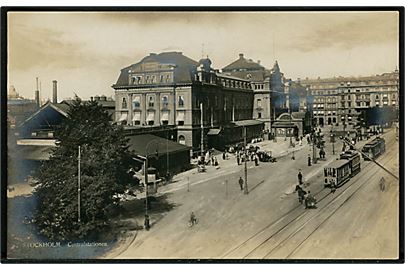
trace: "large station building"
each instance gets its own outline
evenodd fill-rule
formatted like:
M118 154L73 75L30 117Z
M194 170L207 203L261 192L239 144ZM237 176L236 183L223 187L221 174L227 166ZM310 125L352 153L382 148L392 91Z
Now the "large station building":
M180 143L189 146L195 151L214 147L218 148L243 140L243 128L246 127L248 139L262 136L263 122L253 120L253 104L254 94L250 80L224 74L212 68L210 58L202 59L198 62L184 55L180 52L164 52L159 54L152 53L133 65L123 68L116 83L112 86L115 90L116 110L116 121L123 125L128 129L139 129L151 127L158 128L171 128L177 131L175 140Z

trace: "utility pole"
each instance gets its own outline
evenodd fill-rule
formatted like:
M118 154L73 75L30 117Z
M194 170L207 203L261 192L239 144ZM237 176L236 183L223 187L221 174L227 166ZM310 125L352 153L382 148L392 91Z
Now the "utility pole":
M204 132L203 115L203 104L201 101L200 105L201 123L201 154L203 157L204 153Z
M244 128L244 150L245 148L244 155L245 153L244 160L244 165L245 179L244 194L248 195L248 189L247 168L247 146L246 141L247 131L245 125Z
M316 133L314 130L313 135L313 140L312 144L313 148L312 146L313 150L313 164L316 164L317 163L316 152L316 144L317 140Z
M146 155L146 158L144 162L144 169L145 187L145 219L148 215L148 155Z
M82 147L78 146L78 221L80 224L81 220L81 186L81 170L80 166L81 158L81 148Z

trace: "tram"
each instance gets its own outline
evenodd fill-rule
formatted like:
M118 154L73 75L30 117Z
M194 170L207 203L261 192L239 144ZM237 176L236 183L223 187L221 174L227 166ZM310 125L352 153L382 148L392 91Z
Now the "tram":
M369 160L374 159L378 157L385 152L385 141L383 138L379 137L378 137L373 140L365 145L364 146L362 149L362 152L366 154L362 154L363 159L365 160Z
M325 176L324 185L326 187L338 187L342 185L349 180L358 173L359 173L361 169L360 164L360 155L354 151L351 150L344 152L340 155L340 159L334 161L328 166L324 168L324 178Z

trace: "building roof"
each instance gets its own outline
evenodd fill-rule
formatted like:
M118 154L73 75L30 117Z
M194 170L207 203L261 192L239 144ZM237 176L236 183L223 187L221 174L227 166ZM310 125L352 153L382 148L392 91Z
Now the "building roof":
M174 74L174 83L188 83L192 81L192 72L196 69L199 64L198 62L184 55L180 52L165 52L158 54L151 54L148 56L144 57L141 61L131 65L122 69L119 77L116 83L113 87L123 86L127 86L129 84L128 75L130 70L134 69L138 67L144 63L151 62L156 62L162 64L169 64L173 65L175 69Z
M272 127L277 128L292 128L297 127L294 123L290 122L274 122L272 125Z
M237 126L247 126L257 125L261 125L265 124L261 121L257 120L241 120L239 121L235 121L231 123L233 123Z
M293 119L304 119L306 115L306 112L292 112L291 114Z
M222 72L227 72L237 70L241 70L239 69L246 70L264 70L265 68L261 65L259 63L252 61L254 60L244 58L244 56L243 54L239 54L239 59L238 59L230 64L221 69L224 71Z
M332 162L328 165L326 166L329 168L338 168L344 165L350 161L343 159L338 159L340 160L336 160Z
M115 101L113 100L95 100L96 102L104 108L109 108L114 107L115 109ZM73 104L74 100L72 99L66 99L68 100L64 100L60 103L56 104L57 106L62 105L69 105L69 106ZM84 102L88 102L90 100L84 100Z
M36 161L49 160L50 157L55 146L51 146L27 145L21 145L23 146L18 146L17 151L17 156L22 158L26 160L34 160Z
M129 136L129 149L134 151L138 155L144 156L148 155L156 154L156 149L159 154L166 154L166 150L170 153L186 151L190 151L190 147L153 135L149 134L144 134L142 135ZM148 149L148 154L147 152Z

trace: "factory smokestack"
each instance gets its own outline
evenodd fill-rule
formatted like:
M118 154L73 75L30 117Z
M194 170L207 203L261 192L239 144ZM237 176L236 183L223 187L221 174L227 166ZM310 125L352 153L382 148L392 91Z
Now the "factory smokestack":
M55 80L53 80L53 91L52 102L56 104L57 102L57 81Z
M38 81L38 77L36 77L36 86L35 97L35 101L38 108L40 107L39 94Z

